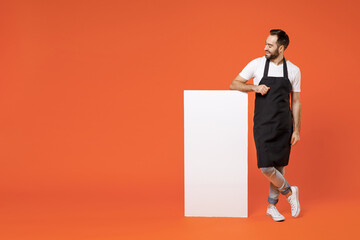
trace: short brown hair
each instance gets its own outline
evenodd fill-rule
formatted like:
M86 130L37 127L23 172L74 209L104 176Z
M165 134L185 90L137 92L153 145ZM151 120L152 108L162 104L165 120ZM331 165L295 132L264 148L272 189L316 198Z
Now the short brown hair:
M284 45L284 50L288 47L289 43L289 38L288 36L283 30L279 29L273 29L271 30L270 31L270 35L277 35L278 39L277 38L277 42L278 48L280 45Z

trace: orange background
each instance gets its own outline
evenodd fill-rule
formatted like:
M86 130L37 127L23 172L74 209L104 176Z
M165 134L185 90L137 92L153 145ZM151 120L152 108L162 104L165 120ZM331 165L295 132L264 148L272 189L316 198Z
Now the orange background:
M359 109L358 92L360 88L359 55L359 1L235 1L169 1L163 0L143 1L91 1L71 0L53 1L0 1L0 107L1 111L0 124L0 239L7 239L213 239L264 238L292 236L296 239L349 237L357 232L355 224L360 213L359 174ZM280 195L279 210L287 219L279 225L265 215L269 183L256 167L256 153L252 133L254 94L249 92L249 218L184 218L184 185L183 90L229 90L230 83L250 60L264 55L265 40L271 28L281 28L288 33L291 42L284 56L301 68L301 140L292 149L291 157L285 175L290 184L299 186L302 211L299 218L291 219L289 206L284 197Z

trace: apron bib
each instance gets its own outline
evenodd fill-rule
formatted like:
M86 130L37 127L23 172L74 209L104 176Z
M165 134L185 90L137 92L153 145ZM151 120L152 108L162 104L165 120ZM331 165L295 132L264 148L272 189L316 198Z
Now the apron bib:
M253 132L257 153L257 162L258 168L276 166L284 166L288 165L291 147L291 138L293 130L293 118L290 106L290 91L292 90L292 86L288 78L286 59L283 57L283 77L269 77L268 74L270 60L268 58L266 61L263 77L259 83L259 85L264 84L270 88L266 94L256 93L255 103Z

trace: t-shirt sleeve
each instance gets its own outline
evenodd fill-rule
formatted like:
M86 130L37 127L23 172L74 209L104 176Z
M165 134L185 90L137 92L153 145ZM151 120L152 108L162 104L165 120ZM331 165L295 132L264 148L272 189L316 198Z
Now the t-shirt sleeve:
M299 69L295 76L293 84L292 88L293 87L292 91L295 92L299 92L301 91L300 86L301 78L301 74L300 69Z
M253 60L247 64L243 70L239 73L240 76L247 80L249 80L254 77L255 71L256 71L257 63L257 59L255 59Z

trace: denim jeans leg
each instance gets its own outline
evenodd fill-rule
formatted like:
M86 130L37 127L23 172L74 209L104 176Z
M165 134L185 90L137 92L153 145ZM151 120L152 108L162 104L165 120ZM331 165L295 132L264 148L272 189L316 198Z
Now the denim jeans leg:
M278 200L279 200L278 198L280 191L270 182L269 192L268 201L271 204L275 204L273 205L277 204Z
M268 202L275 205L278 202L279 198L280 191L279 190L272 182L270 182L269 193ZM285 166L278 166L280 167L275 167L283 176L285 172Z
M282 189L280 186L279 190L281 194L285 195L291 190L291 186L289 184L284 177L284 187ZM285 173L285 166L281 167L279 168L281 169L276 168L282 173L283 177Z
M265 168L260 168L262 172L278 190L281 194L286 195L290 190L290 186L284 177L282 173L283 171L284 173L284 168L280 168L279 171L277 168L273 167L263 167ZM272 188L269 190L269 194L268 201L269 203L276 204L278 200L277 192L275 191L273 196Z

